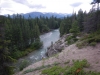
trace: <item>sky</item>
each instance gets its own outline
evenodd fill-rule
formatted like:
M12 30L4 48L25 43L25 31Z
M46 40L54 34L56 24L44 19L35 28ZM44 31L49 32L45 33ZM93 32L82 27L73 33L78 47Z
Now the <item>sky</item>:
M9 15L19 13L19 14L21 13L26 14L24 13L35 12L40 12L47 13L45 12L60 13L69 14L73 13L73 11L77 13L79 9L82 9L83 11L87 11L87 12L93 7L89 4L94 0L0 0L0 14L2 15L7 14L11 14Z

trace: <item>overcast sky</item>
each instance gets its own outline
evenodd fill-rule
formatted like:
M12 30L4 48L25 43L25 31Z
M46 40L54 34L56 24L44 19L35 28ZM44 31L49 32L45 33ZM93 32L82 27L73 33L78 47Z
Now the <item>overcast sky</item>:
M68 13L68 14L73 12L73 10L77 12L80 8L81 9L84 11L86 10L88 12L91 8L92 6L89 4L93 1L91 0L0 0L0 5L1 9L0 14L3 14L1 15L6 14L12 14L21 13L36 12L34 11L43 12L49 12L64 13Z

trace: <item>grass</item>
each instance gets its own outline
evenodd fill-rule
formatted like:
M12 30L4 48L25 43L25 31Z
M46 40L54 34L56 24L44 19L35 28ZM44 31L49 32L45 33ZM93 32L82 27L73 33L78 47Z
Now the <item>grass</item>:
M61 63L55 62L54 64L50 65L46 65L46 66L43 65L34 69L29 69L23 72L25 74L31 72L38 70L40 70L46 68L53 66L52 65L55 66Z
M42 75L100 75L99 71L98 73L97 72L90 71L86 72L84 71L84 68L86 68L90 66L90 64L87 62L87 60L84 59L84 60L80 60L81 61L77 60L76 61L75 60L73 61L73 65L72 66L69 66L68 65L64 67L58 66L58 64L55 65L55 64L52 64L52 65L41 66L34 69L29 69L23 72L25 74L30 72L33 72L38 70L42 70L41 73ZM70 61L68 61L68 64ZM42 69L43 69L43 70Z
M59 53L58 53L54 55L58 60L59 58Z
M58 66L53 66L53 67L46 69L42 71L42 74L51 75L60 75L62 71L63 73L64 69L62 67Z
M83 48L83 47L88 45L93 46L94 46L98 43L100 42L100 30L99 30L95 32L87 35L84 35L84 37L80 39L80 40L77 44L76 46L79 48Z
M23 73L25 74L31 72L32 72L43 69L44 68L51 67L51 65L47 65L45 66L41 66L34 69L29 69L24 71Z
M90 46L95 46L96 44L96 42L92 42L91 41Z
M80 49L88 45L87 41L83 40L85 41L81 41L76 44L76 46Z
M42 70L42 75L100 75L100 73L92 72L93 71L85 72L83 68L89 67L90 66L87 61L88 60L83 59L85 60L78 61L80 60L74 61L73 60L73 65L71 66L67 66L63 67L57 66L57 65L47 69Z

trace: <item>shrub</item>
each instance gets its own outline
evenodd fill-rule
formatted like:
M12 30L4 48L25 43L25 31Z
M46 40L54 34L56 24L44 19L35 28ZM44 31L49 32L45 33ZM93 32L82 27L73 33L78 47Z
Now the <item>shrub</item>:
M65 41L67 41L68 46L69 45L72 44L78 40L75 36L71 35L72 36L68 36Z
M30 48L33 49L39 49L42 45L43 43L39 41L37 41L33 43L32 44Z
M90 46L95 46L96 44L96 42L92 42L91 41Z
M12 57L16 59L22 57L22 52L18 50L12 53Z
M81 41L76 44L76 46L80 49L89 44L87 42L86 40L83 41Z
M85 36L84 37L80 39L79 43L77 43L77 47L79 48L83 48L81 47L89 45L91 46L95 46L99 41L100 43L100 30L99 30L95 32Z
M46 69L42 71L42 74L51 75L60 75L63 70L63 68L59 66L53 66L53 67Z
M73 43L74 43L73 36L68 36L65 41L67 41L68 46L69 45Z
M20 64L19 68L21 72L21 70L22 70L29 65L29 62L27 60L23 60Z
M83 68L88 66L87 65L87 63L88 65L87 60L86 61L85 59L81 61L77 60L78 61L73 61L73 66L69 67L70 66L65 66L64 68L56 65L57 66L54 66L50 68L46 69L42 71L42 74L49 75L90 75L85 73L87 72L84 72ZM96 72L96 74L97 74L97 73Z
M65 75L79 75L77 74L81 75L84 75L85 73L83 69L83 67L85 67L87 63L87 60L81 60L83 61L76 60L78 61L74 61L74 65L67 70L64 74Z

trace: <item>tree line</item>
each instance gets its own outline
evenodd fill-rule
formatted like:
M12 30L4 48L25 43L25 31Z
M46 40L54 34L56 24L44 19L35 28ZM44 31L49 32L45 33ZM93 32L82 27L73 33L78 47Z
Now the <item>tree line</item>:
M17 55L20 55L20 51L22 51L31 46L31 48L36 49L40 48L41 47L41 43L40 38L39 39L40 34L50 31L50 30L59 28L60 22L59 24L60 20L59 22L60 19L57 18L52 16L53 17L47 18L39 16L41 17L39 19L38 17L33 19L34 18L31 18L30 14L27 20L26 18L25 20L24 16L18 14L16 15L11 16L9 14L8 16L5 20L5 34L6 40L9 40L10 42L9 46L8 46L10 50L11 55L13 58L17 58L18 57L16 56L21 57Z
M100 29L100 10L91 9L87 14L86 10L84 13L81 9L78 11L78 14L74 13L70 16L66 17L61 21L60 28L60 36L65 35L63 34L74 33L75 34L76 33L83 32L87 33L91 33L96 31Z

